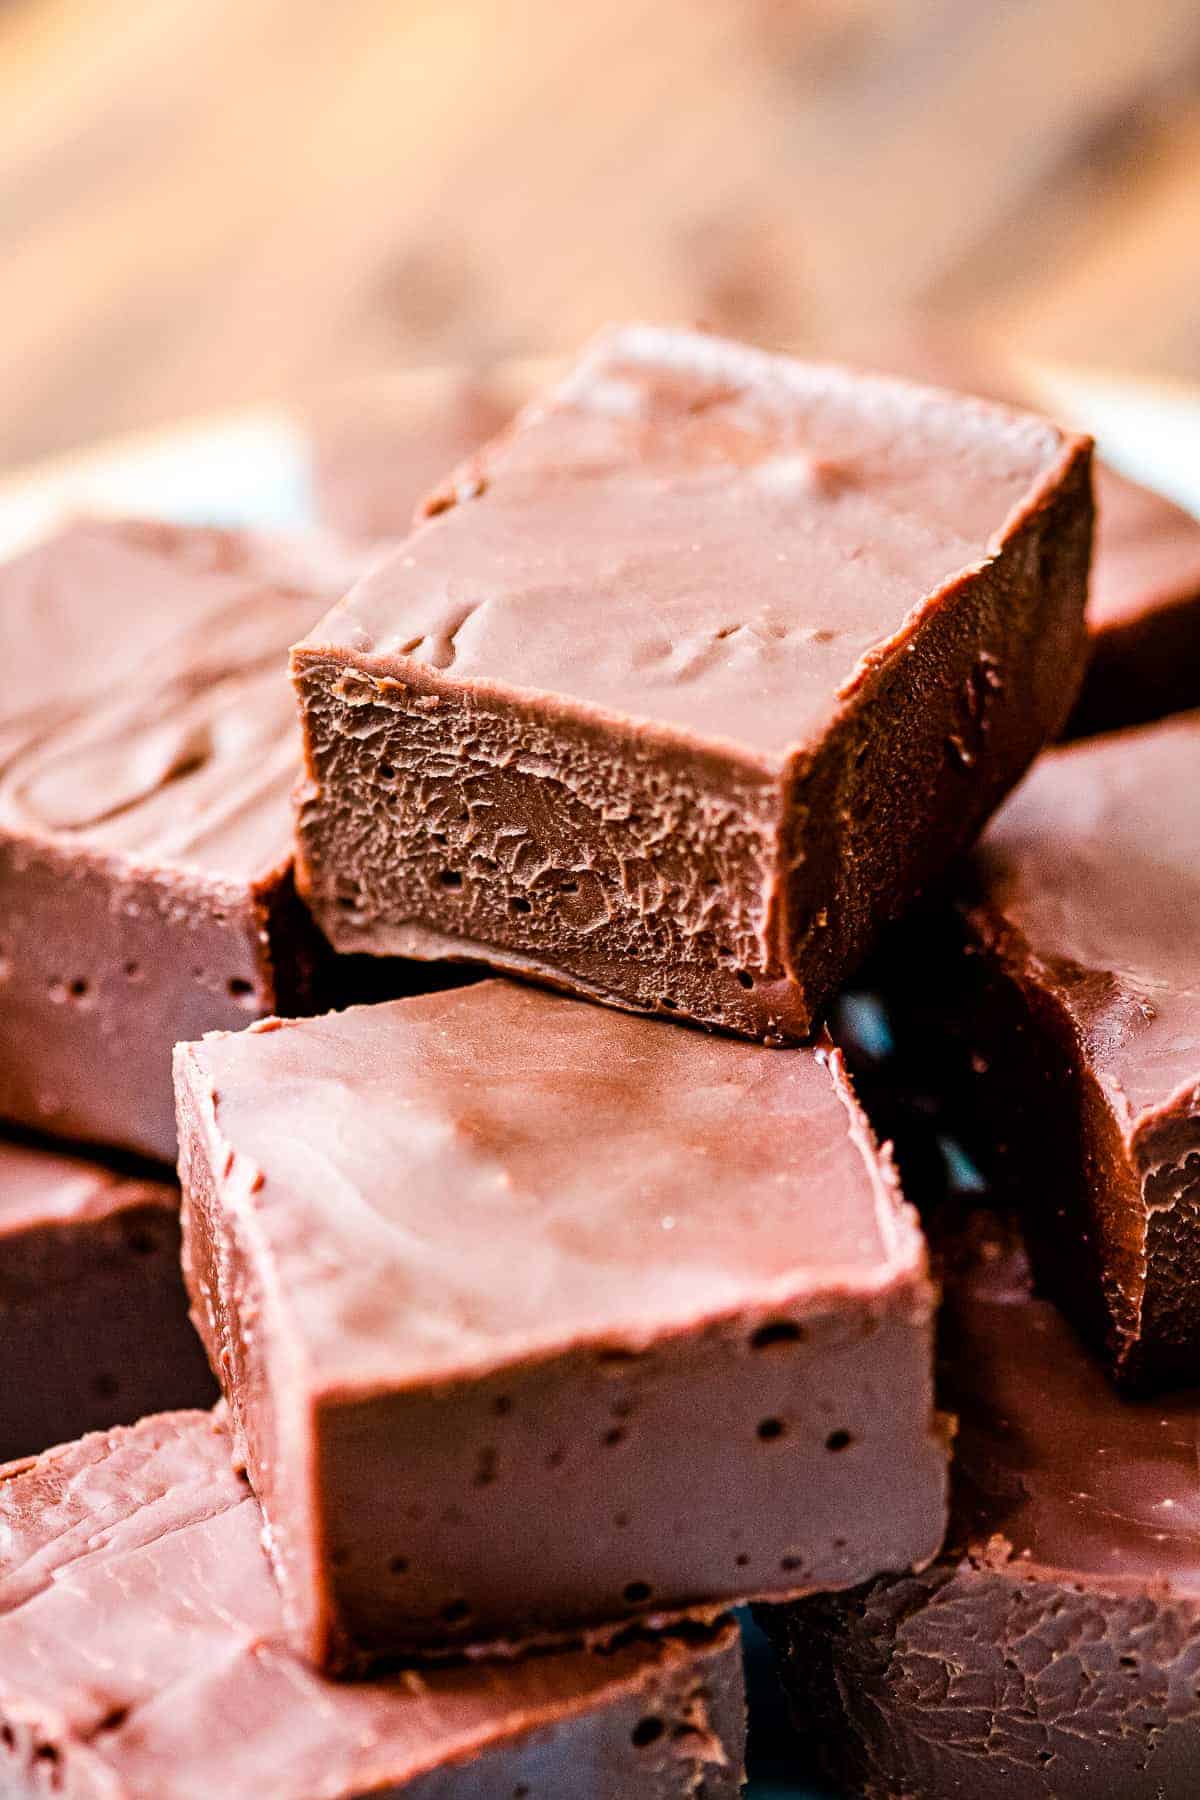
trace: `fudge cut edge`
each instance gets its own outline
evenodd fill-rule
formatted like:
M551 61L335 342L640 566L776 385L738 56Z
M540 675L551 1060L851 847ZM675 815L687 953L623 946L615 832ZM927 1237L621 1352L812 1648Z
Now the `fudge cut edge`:
M1143 615L1102 625L1093 632L1084 683L1063 735L1071 739L1151 722L1200 705L1200 570L1190 597L1175 597L1147 607Z
M203 1772L215 1783L269 1768L281 1794L309 1793L323 1710L329 1714L328 1755L338 1768L337 1793L375 1793L382 1779L413 1800L443 1800L448 1793L555 1788L571 1769L590 1771L604 1800L620 1800L642 1781L663 1797L708 1792L717 1800L733 1800L742 1788L745 1709L739 1640L734 1620L662 1634L634 1633L608 1657L567 1653L561 1682L552 1663L499 1673L491 1703L466 1670L475 1718L439 1741L438 1709L460 1678L455 1668L386 1674L374 1689L333 1687L295 1666L255 1616L261 1596L246 1610L199 1614L195 1671L145 1692L144 1652L162 1626L161 1571L152 1566L147 1590L127 1574L134 1675L128 1705L121 1673L73 1705L79 1660L67 1642L60 1699L54 1695L51 1666L27 1689L19 1661L0 1677L0 1778L8 1775L4 1793L42 1795L50 1787L120 1799L177 1792L172 1774L180 1758L182 1788L197 1793L196 1745L217 1734ZM125 1534L136 1552L141 1533L125 1531L145 1504L153 1511L164 1498L161 1468L140 1487L141 1465L164 1449L177 1451L171 1506L159 1529L169 1535L256 1507L228 1467L227 1435L217 1414L188 1410L151 1415L132 1426L94 1433L0 1468L0 1510L16 1515L5 1610L17 1613L65 1565L105 1556ZM317 1708L312 1736L281 1769L272 1754L290 1709L300 1718ZM258 1560L257 1538L245 1530L224 1541L225 1553L243 1556ZM167 1690L183 1707L162 1705ZM344 1729L358 1723L357 1745ZM110 1684L114 1705L104 1714Z
M1200 1739L1200 1561L1185 1513L1194 1505L1195 1394L1135 1401L1116 1393L1070 1325L1032 1281L1015 1221L985 1208L952 1218L941 1246L947 1293L941 1359L943 1398L959 1415L950 1526L943 1552L924 1571L760 1612L760 1622L772 1639L798 1734L836 1785L872 1797L921 1795L1044 1796L1046 1800L1151 1800L1191 1794Z
M633 1010L673 1014L765 1041L802 1040L883 923L894 916L967 845L1068 715L1087 653L1084 617L1092 522L1089 440L1071 437L1006 524L994 554L924 597L893 635L867 655L841 694L826 735L776 760L667 727L494 682L459 684L407 656L370 654L320 642L320 627L291 653L304 732L306 776L297 793L297 886L337 951L480 961Z
M1200 1675L1200 1607L1195 1596L1088 1589L1041 1574L1020 1578L1000 1570L1006 1548L997 1541L992 1567L985 1552L966 1550L899 1581L871 1583L849 1595L816 1596L793 1608L764 1608L755 1613L772 1643L798 1737L832 1782L870 1800L899 1800L910 1795L970 1794L973 1800L1105 1800L1113 1794L1144 1800L1191 1793L1197 1752L1195 1692Z
M506 1651L579 1634L599 1641L649 1613L656 1621L712 1615L752 1596L778 1599L855 1582L864 1568L909 1568L933 1554L941 1538L944 1453L926 1387L929 1311L907 1294L859 1301L842 1316L784 1302L657 1338L649 1348L585 1346L463 1380L373 1396L326 1394L316 1399L317 1517L337 1662L485 1646ZM688 1475L699 1468L705 1492L695 1492Z
M1155 490L1143 488L1104 467L1096 472L1098 519L1096 575L1092 588L1090 657L1082 688L1064 735L1077 738L1151 722L1200 705L1200 521Z
M783 796L778 774L753 758L556 702L474 685L464 690L415 662L399 659L360 664L347 653L299 648L292 657L304 725L307 778L298 793L298 886L337 952L477 960L633 1010L687 1016L751 1036L803 1037L815 1021L804 996L791 985L781 954L779 852Z
M48 836L18 835L0 824L0 913L4 918L2 1001L14 1025L8 1049L0 1054L0 1116L67 1140L103 1144L173 1163L176 1145L169 1065L174 1042L216 1028L236 1029L254 1016L309 1008L313 974L326 952L297 898L288 861L246 885L182 868L159 867Z
M188 1045L180 1044L173 1053L178 1129L183 1274L189 1297L191 1318L228 1406L235 1465L247 1471L264 1514L264 1544L278 1584L286 1634L300 1653L319 1665L321 1657L311 1652L327 1636L328 1620L311 1615L311 1596L318 1592L319 1574L311 1515L313 1481L311 1404L304 1392L304 1352L289 1336L286 1315L276 1294L259 1278L259 1262L240 1245L221 1243L216 1220L218 1183L237 1177L250 1198L261 1182L255 1171L238 1166L232 1149L225 1151L218 1168L209 1147L215 1095L202 1108L184 1071ZM278 1534L271 1528L281 1494L293 1495L304 1520L303 1532ZM298 1410L275 1401L276 1394L294 1387L301 1396ZM255 1228L252 1209L244 1208L242 1235Z
M656 1624L691 1617L711 1620L747 1596L781 1599L862 1580L868 1572L922 1566L939 1548L945 1517L946 1441L933 1401L930 1343L934 1297L921 1240L903 1202L896 1223L910 1253L857 1292L751 1296L727 1313L665 1328L633 1350L617 1332L379 1387L324 1379L287 1323L253 1200L264 1178L220 1133L211 1085L186 1044L175 1051L184 1207L184 1268L195 1323L230 1406L238 1449L260 1501L292 1646L318 1668L360 1670L382 1657L609 1638L647 1615ZM703 1393L714 1454L732 1448L725 1464L711 1470L718 1493L693 1542L650 1515L637 1437L661 1450L660 1482L685 1519L693 1502L697 1393ZM556 1522L551 1540L527 1544L510 1568L496 1544L523 1540L547 1516ZM726 1521L736 1504L759 1526L759 1541L732 1542ZM872 1530L848 1535L844 1523L869 1511ZM538 1568L542 1592L531 1591L529 1568Z
M399 1792L413 1800L441 1800L463 1789L508 1795L535 1794L544 1783L548 1792L569 1791L583 1771L598 1800L625 1800L632 1791L645 1791L662 1800L740 1800L745 1780L746 1701L737 1623L726 1617L710 1626L630 1640L630 1649L643 1651L643 1664L614 1678L585 1711L562 1708L527 1723L521 1720L483 1748L419 1774Z
M38 1453L45 1447L166 1408L211 1404L216 1395L202 1349L189 1324L179 1262L179 1194L172 1184L94 1169L88 1186L88 1165L49 1151L30 1150L46 1162L46 1207L26 1206L7 1220L3 1217L4 1166L0 1166L0 1365L6 1373L0 1392L0 1462ZM72 1212L60 1206L63 1183L80 1184L78 1204Z
M1200 1365L1200 1080L1187 1082L1153 1106L1138 1110L1091 1069L1067 1004L1041 978L1041 959L1016 928L982 895L966 893L955 902L953 927L972 964L972 992L978 995L973 1051L981 1055L983 1072L969 1084L968 1100L975 1130L1001 1143L996 1172L1021 1212L1040 1276L1082 1331L1103 1349L1115 1380L1127 1389L1196 1380ZM1053 1146L1052 1206L1029 1205L1029 1194L1045 1181L1047 1146ZM958 979L952 958L941 972L947 983Z
M997 551L980 567L963 572L921 602L893 637L869 652L846 691L827 741L812 752L796 751L786 773L779 869L782 952L792 979L802 986L818 1016L886 924L896 919L975 839L988 819L1044 747L1057 736L1073 701L1086 659L1085 605L1093 519L1090 441L1073 439L1009 520Z

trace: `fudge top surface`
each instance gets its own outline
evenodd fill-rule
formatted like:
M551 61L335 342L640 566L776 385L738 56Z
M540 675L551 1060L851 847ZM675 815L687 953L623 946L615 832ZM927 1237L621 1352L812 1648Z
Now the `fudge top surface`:
M1029 980L1051 991L1073 1020L1089 1062L1099 1071L1107 1089L1135 1115L1193 1089L1191 1108L1200 1112L1200 965L1196 953L1196 920L1200 910L1200 712L1078 743L1045 754L999 815L976 855L988 912L1015 934L1014 956Z
M0 1470L0 1708L19 1708L52 1751L119 1777L121 1794L152 1800L204 1800L234 1791L279 1800L373 1792L498 1741L617 1697L691 1656L736 1654L732 1626L696 1635L692 1650L679 1639L637 1640L602 1656L572 1651L504 1663L438 1667L336 1685L297 1661L285 1648L280 1604L261 1544L262 1518L247 1485L232 1472L230 1439L214 1414L178 1413L153 1416L134 1427L92 1436Z
M561 384L449 481L440 511L367 575L299 647L302 654L330 651L370 669L530 697L730 747L756 762L776 767L790 749L815 742L869 667L905 641L936 594L995 555L1022 509L1035 503L1079 447L1043 419L902 381L793 361L694 332L627 326L602 335Z
M1019 1573L1088 1577L1118 1593L1165 1580L1174 1591L1200 1598L1200 1484L1197 1480L1200 1392L1135 1401L1120 1397L1058 1309L1034 1294L1024 1250L1005 1226L985 1218L952 1253L946 1284L942 1402L960 1418L954 1453L956 1541L984 1566L1007 1562Z
M1090 628L1099 631L1133 622L1159 608L1200 598L1200 520L1160 493L1136 483L1103 460L1093 463L1096 515L1087 615ZM854 360L916 380L959 390L1017 407L1036 405L1020 372L966 333L905 329L889 334L853 335Z
M0 1238L34 1228L95 1221L135 1205L179 1206L178 1190L173 1183L119 1174L85 1158L15 1141L0 1141Z
M495 980L460 989L207 1039L177 1049L177 1081L198 1103L210 1161L234 1233L269 1264L280 1317L323 1390L402 1386L478 1372L584 1343L636 1349L715 1318L780 1306L830 1310L924 1281L924 1244L851 1095L836 1051L766 1049Z
M1129 624L1159 608L1200 599L1200 520L1159 493L1136 484L1105 465L1095 466L1097 513L1095 550L1088 608L1089 625L1098 630Z
M146 522L83 520L0 567L0 828L241 882L263 877L290 858L290 796L299 756L294 706L286 674L287 645L362 568L364 560L321 540L291 544L264 536Z

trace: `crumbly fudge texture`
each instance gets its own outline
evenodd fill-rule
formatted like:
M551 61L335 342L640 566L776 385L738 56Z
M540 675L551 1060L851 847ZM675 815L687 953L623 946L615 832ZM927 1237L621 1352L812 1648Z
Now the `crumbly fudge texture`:
M298 802L298 885L336 949L384 955L473 958L635 1010L667 1012L771 1042L802 1038L878 930L964 846L1065 717L1081 674L1091 515L1088 443L1031 416L906 383L800 364L693 333L631 327L603 336L562 384L430 498L427 521L296 647L293 667L305 728L307 779Z
M947 1271L941 1398L959 1414L951 1527L944 1553L920 1574L761 1613L775 1646L798 1730L840 1787L871 1800L972 1796L976 1800L1189 1800L1200 1752L1200 1499L1195 1463L1200 1395L1136 1401L1119 1398L1062 1315L1034 1293L1020 1244L994 1220L985 1222Z

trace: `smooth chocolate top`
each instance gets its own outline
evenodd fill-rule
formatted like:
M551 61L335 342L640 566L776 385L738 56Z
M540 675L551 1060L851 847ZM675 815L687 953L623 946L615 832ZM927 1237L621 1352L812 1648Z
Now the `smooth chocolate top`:
M502 365L484 377L461 371L405 371L389 404L376 394L374 406L317 427L315 437L317 504L323 522L353 538L399 538L410 530L418 502L445 479L446 473L507 424L520 403L528 398L533 375L522 366ZM1093 466L1097 510L1088 614L1093 631L1126 624L1156 609L1200 597L1200 520L1164 496L1134 482L1099 460ZM1035 405L1011 371L993 363L979 349L939 332L938 337L855 343L855 364L1020 408Z
M159 1414L130 1429L98 1434L0 1471L0 1713L32 1722L53 1762L69 1754L74 1777L92 1772L97 1794L116 1779L121 1795L196 1800L237 1793L293 1799L374 1792L632 1691L652 1673L686 1665L697 1651L679 1639L637 1640L600 1657L574 1651L509 1663L444 1667L352 1684L331 1684L296 1660L283 1646L279 1601L260 1542L261 1516L247 1486L230 1470L230 1439L212 1414ZM699 1651L729 1652L732 1626L692 1639Z
M1132 623L1161 609L1200 598L1200 520L1159 493L1137 484L1098 458L1093 463L1096 515L1087 617L1093 634ZM1038 404L1021 374L982 342L960 332L905 329L879 337L877 330L864 338L860 330L840 335L843 352L854 362L1018 407Z
M496 981L299 1022L270 1021L177 1049L177 1084L188 1083L208 1119L211 1159L252 1220L275 1267L283 1311L319 1379L333 1387L436 1379L587 1341L643 1348L658 1336L753 1306L810 1298L815 1308L878 1292L923 1270L923 1243L852 1098L836 1051L771 1050L618 1013L505 982Z
M1043 757L989 830L976 857L987 911L1005 927L1013 955L1032 981L1050 991L1077 1026L1088 1057L1116 1103L1133 1115L1196 1089L1200 1108L1200 963L1196 950L1196 922L1200 914L1200 713L1059 748Z
M0 1140L0 1238L42 1226L99 1220L130 1205L158 1204L177 1209L180 1199L175 1184L118 1174L99 1164L18 1141Z
M1137 1402L1120 1398L1056 1307L1032 1293L1027 1262L1019 1244L998 1228L987 1229L947 1289L941 1398L960 1415L955 1449L956 1519L971 1555L984 1563L1011 1560L1032 1575L1072 1581L1095 1577L1110 1591L1131 1592L1155 1583L1200 1600L1200 1393Z
M1097 527L1093 573L1089 596L1088 621L1094 631L1122 626L1156 610L1200 598L1200 521L1165 497L1127 479L1105 465L1096 465Z
M287 645L361 569L363 561L320 541L294 544L243 534L150 522L78 522L0 569L0 829L85 843L96 849L245 882L290 859L290 793L299 757L294 707L285 672Z
M550 398L533 405L442 492L435 516L365 578L300 647L346 653L358 664L533 696L732 746L756 762L776 766L791 748L814 741L873 663L901 649L929 597L996 552L1009 528L1052 484L1077 446L1044 420L906 383L773 356L697 333L633 326L602 335Z

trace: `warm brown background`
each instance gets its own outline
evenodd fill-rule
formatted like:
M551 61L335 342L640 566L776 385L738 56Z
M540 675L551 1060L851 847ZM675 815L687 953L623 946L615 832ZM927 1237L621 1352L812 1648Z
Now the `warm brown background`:
M0 462L9 464L105 434L249 400L298 397L399 362L567 346L610 315L692 316L769 340L826 346L839 332L888 328L907 310L974 321L1036 353L1200 378L1200 2L1193 0L471 0L0 0Z

